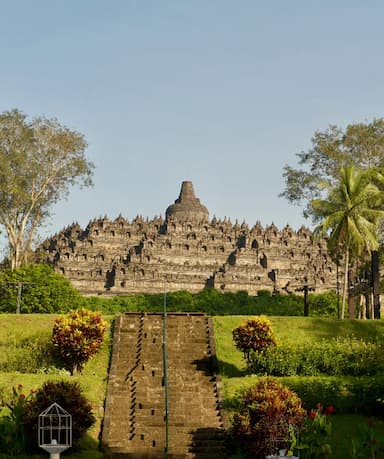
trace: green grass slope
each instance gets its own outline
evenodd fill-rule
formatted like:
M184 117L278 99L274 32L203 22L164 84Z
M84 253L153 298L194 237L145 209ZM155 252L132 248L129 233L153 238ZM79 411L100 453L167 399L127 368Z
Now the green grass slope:
M353 337L367 341L379 341L384 342L384 320L376 321L341 320L298 317L269 317L277 340L278 344L305 344L309 346L317 341L328 340L338 337ZM230 413L236 404L236 395L255 384L258 376L245 374L246 366L242 353L235 348L232 338L232 330L247 320L250 316L217 316L213 318L215 330L216 348L220 373L223 381L226 406ZM368 422L372 418L358 414L333 415L332 446L334 459L352 458L352 438L359 439L366 433ZM329 394L333 388L336 399L342 396L348 398L348 385L353 384L358 378L346 377L295 377L280 378L283 383L293 388L314 389L313 405L307 408L314 408L317 402L326 403L322 398L324 393ZM375 419L375 427L378 441L384 442L384 421ZM359 378L359 383L366 387L375 386L376 379L372 377ZM380 453L372 457L367 451L367 458L383 459L384 454ZM235 456L240 459L242 455ZM384 400L384 392L381 396Z
M83 451L69 455L74 459L85 457L92 459L101 458L102 454L97 451L98 441L103 414L107 382L111 343L110 328L112 317L104 317L108 324L108 328L104 342L98 354L87 363L82 374L71 376L66 371L55 368L49 349L49 342L54 322L57 315L41 314L16 315L11 314L0 314L0 398L7 398L13 388L22 383L24 392L27 396L31 389L35 389L41 386L47 380L60 380L77 381L81 386L87 399L91 402L97 421L82 443ZM0 459L8 457L5 455L0 455ZM46 455L37 457L46 457Z
M98 440L103 414L103 407L106 390L111 342L111 335L107 333L105 341L99 353L87 363L82 374L71 377L68 373L56 368L48 351L51 332L56 315L42 314L19 315L9 314L0 314L0 397L9 394L13 386L23 384L26 393L42 385L45 380L74 380L80 383L86 396L91 402L97 418L97 423L82 443L83 450L79 452L72 452L68 457L75 459L86 457L90 459L102 458L102 454L98 450ZM328 319L293 317L271 317L272 326L279 343L306 343L310 345L318 340L329 339L339 336L353 336L366 340L384 340L384 321L343 321ZM226 399L231 400L238 392L254 383L257 376L245 376L245 367L242 353L235 349L232 339L232 330L250 317L248 316L215 316L214 319L217 354L223 381ZM351 457L349 451L352 436L359 436L360 426L366 424L368 418L356 415L336 415L334 421L333 442L335 459ZM328 378L326 384L337 386L348 378ZM287 383L301 385L300 377L283 378ZM110 327L113 317L105 317ZM45 453L35 458L48 457ZM0 459L6 459L6 455L0 455ZM384 429L380 429L381 433L384 439ZM372 384L368 377L367 384Z

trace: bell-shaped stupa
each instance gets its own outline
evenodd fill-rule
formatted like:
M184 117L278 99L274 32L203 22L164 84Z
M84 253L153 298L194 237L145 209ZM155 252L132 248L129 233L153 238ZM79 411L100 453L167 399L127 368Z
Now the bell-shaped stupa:
M199 199L195 195L192 182L190 181L184 181L182 184L179 196L175 203L169 206L166 211L166 220L176 220L180 222L190 221L197 222L209 222L209 213L207 208L201 204Z

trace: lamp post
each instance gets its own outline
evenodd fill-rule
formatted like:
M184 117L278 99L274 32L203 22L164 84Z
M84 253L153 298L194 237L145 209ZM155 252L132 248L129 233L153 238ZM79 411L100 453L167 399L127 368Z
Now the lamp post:
M56 403L53 403L39 415L38 436L38 441L39 447L50 453L50 459L60 459L60 453L72 446L72 417L69 413Z
M168 383L167 360L167 304L166 289L164 284L163 310L163 366L164 378L165 400L165 446L164 450L167 454L169 445L169 414Z
M308 317L309 315L309 292L311 291L315 291L315 287L313 286L309 286L308 284L304 284L303 287L295 289L297 290L295 291L299 291L304 293L304 309L303 313L304 317Z

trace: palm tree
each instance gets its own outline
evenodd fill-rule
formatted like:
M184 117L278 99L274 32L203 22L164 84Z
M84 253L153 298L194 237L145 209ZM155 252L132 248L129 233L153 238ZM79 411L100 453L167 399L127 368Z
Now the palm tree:
M341 255L344 259L344 280L341 315L344 319L345 305L348 289L348 273L351 261L357 258L366 250L371 254L373 250L378 250L377 222L384 217L384 211L377 208L377 202L384 202L384 192L374 185L367 171L355 171L352 166L341 167L336 184L329 188L327 199L313 200L310 204L314 216L320 223L315 230L315 234L328 234L328 249L333 256Z

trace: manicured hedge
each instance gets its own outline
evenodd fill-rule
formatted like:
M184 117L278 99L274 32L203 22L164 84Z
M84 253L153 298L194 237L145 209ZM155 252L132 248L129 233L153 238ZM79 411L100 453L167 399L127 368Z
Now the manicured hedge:
M250 296L246 291L232 292L221 292L215 289L205 289L195 294L186 291L170 292L166 294L167 311L203 311L212 315L264 315L287 316L303 316L303 297L295 294L287 295L266 295L262 290L258 296ZM84 298L84 307L95 310L101 311L105 314L116 314L126 311L135 311L158 312L163 311L164 299L164 294L142 294L137 295L108 298L104 297L94 297ZM326 294L310 295L310 315L318 317L337 317L337 298L335 293L331 292Z
M292 390L296 392L301 399L303 406L307 411L316 408L318 402L324 406L334 406L336 414L357 414L369 416L384 416L384 405L383 401L384 387L384 376L368 377L352 377L320 376L316 377L304 376L298 377L295 376L291 377L282 377L280 381ZM240 405L241 395L247 388L254 384L258 379L250 378L248 383L244 385L242 390L234 396L225 400L225 406L230 412L238 409Z
M14 271L6 270L0 271L0 312L15 312L18 300L18 285L22 284L21 307L21 313L65 313L73 309L82 308L100 311L104 314L117 314L127 311L136 311L157 312L162 311L164 302L164 293L106 297L102 296L94 297L83 297L70 283L64 276L55 272L47 265L36 264L23 267ZM203 311L212 315L256 315L303 316L303 297L295 294L285 295L271 295L270 291L260 290L257 296L250 296L246 291L230 292L224 292L211 288L207 288L195 294L185 291L170 292L166 295L168 311ZM311 294L309 300L310 316L337 317L337 298L334 292L322 294Z
M319 403L325 406L334 405L336 414L358 414L370 416L384 416L384 405L383 401L384 387L384 376L378 376L374 377L300 377L282 378L282 382L297 393L302 400L304 406L307 410L312 409Z
M262 353L253 353L250 358L251 362L248 366L248 372L252 374L280 376L305 375L335 375L358 376L371 376L384 374L384 342L368 342L351 337L352 338L339 338L331 340L323 340L310 345L303 343L294 345L290 344L269 348Z

